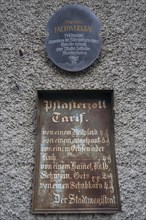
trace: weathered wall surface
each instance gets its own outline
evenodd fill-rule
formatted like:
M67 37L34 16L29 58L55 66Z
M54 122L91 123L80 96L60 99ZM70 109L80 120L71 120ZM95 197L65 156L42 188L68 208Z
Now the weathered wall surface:
M1 157L1 178L0 182L1 190L1 215L0 219L5 220L78 220L144 220L145 216L145 205L146 203L144 195L146 187L146 183L144 179L145 171L144 121L144 94L145 93L144 70L144 0L137 1L135 0L92 0L88 1L82 0L73 1L65 0L60 1L58 0L23 0L1 0L1 40L0 44L1 48L1 74L2 78L1 87L2 136ZM44 216L31 214L32 181L34 165L34 150L36 130L36 91L39 89L114 89L115 101L115 142L122 208L123 212L112 215L56 215ZM55 67L47 57L44 48L44 41L46 37L45 28L48 20L57 8L61 7L66 3L80 3L89 7L99 18L102 22L102 30L101 34L103 41L102 51L99 59L88 69L79 73L67 73Z

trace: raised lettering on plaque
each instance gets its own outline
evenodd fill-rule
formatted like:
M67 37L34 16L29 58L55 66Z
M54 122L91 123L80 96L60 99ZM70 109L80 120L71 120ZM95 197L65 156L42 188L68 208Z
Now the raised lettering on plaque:
M33 213L109 213L120 211L120 202L117 175L114 148L114 142L113 138L114 134L113 127L113 95L112 91L79 91L66 90L64 91L38 91L38 129L36 149L34 190L33 199Z

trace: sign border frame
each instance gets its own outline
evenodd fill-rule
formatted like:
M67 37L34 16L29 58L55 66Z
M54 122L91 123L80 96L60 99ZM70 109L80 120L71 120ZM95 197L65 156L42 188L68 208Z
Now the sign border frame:
M120 194L118 176L117 165L116 160L115 147L114 126L114 91L112 90L37 90L37 97L36 101L37 107L37 127L36 131L35 152L35 156L34 163L35 161L33 180L32 204L32 208L31 210L32 214L47 214L45 215L54 214L105 214L112 214L117 213L122 211L121 207ZM85 97L85 95L91 96L93 92L94 96L95 96L95 92L98 96L98 94L108 94L110 97L111 104L110 113L110 122L109 122L112 129L111 130L111 146L112 150L111 152L113 163L112 167L113 171L113 176L115 183L115 187L117 198L117 208L82 208L74 209L76 208L70 209L41 209L37 209L36 206L37 198L36 193L38 189L37 178L39 174L40 156L40 140L41 135L39 131L40 131L41 126L40 115L40 111L39 111L41 103L41 97L45 95L48 97L49 94L51 99L54 95L58 94L62 96L61 97L66 94L71 95L77 93L75 94L80 93Z

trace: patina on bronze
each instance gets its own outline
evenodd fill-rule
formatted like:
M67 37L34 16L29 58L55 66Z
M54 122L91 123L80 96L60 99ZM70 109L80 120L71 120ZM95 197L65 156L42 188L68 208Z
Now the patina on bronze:
M84 69L90 66L97 58L100 52L101 46L101 40L99 36L100 28L100 23L96 16L86 6L76 5L69 5L65 6L57 11L50 19L47 25L46 30L49 34L48 38L46 40L45 45L47 52L48 56L52 61L55 64L62 69L73 72L79 71Z
M38 131L36 144L35 175L33 201L33 213L105 213L111 213L120 211L120 202L116 166L114 148L113 115L113 91L82 91L66 90L64 91L38 91Z

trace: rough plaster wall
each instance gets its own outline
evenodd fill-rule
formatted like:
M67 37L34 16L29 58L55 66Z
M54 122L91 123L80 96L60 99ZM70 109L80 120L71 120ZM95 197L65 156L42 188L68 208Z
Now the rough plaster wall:
M1 12L1 69L2 81L1 85L2 117L1 178L0 182L1 188L1 220L77 220L144 220L145 216L145 202L144 192L146 187L144 179L145 171L144 122L144 92L145 94L144 72L144 0L86 0L69 1L61 0L30 0L1 0L1 4L0 8ZM34 165L34 150L36 130L36 91L40 89L114 89L115 99L115 138L116 152L122 207L123 212L112 215L52 215L46 216L32 215L31 212L32 181ZM46 37L45 28L47 21L56 10L66 3L81 3L90 7L98 16L102 22L102 33L103 45L100 58L88 69L79 73L66 73L60 70L51 63L47 58L44 48L44 41Z

